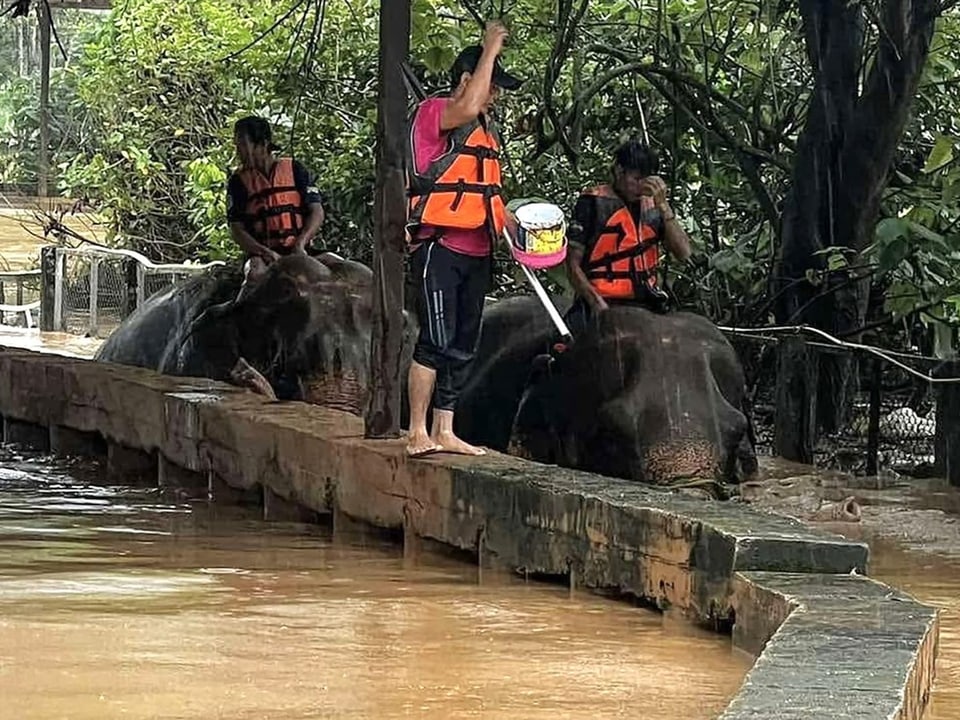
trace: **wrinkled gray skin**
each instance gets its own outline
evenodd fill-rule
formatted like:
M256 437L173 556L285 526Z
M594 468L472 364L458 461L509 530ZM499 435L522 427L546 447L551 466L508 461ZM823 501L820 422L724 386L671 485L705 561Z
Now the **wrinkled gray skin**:
M261 392L263 387L234 371L241 357L269 383L278 398L302 400L361 414L364 410L369 379L372 271L365 266L328 253L314 258L303 255L282 258L269 267L266 275L242 302L233 304L243 278L238 268L223 269L189 280L151 298L131 316L109 337L96 356L97 360L140 366L175 375L208 378L250 386ZM405 357L410 358L416 327L408 322L405 331Z
M583 333L549 367L543 356L557 337L541 305L531 296L493 303L485 312L483 330L474 374L457 407L457 430L466 440L541 461L655 484L672 485L695 479L736 480L754 475L757 464L746 413L744 373L734 350L710 320L688 313L655 314L640 308L614 307Z

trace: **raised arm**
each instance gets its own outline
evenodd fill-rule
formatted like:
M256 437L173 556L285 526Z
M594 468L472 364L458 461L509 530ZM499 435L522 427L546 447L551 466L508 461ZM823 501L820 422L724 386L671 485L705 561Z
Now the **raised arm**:
M483 49L480 60L462 92L447 103L441 116L441 130L446 131L454 129L474 120L482 111L490 96L492 77L495 60L501 51L508 32L504 25L498 21L492 21L487 24L483 41Z

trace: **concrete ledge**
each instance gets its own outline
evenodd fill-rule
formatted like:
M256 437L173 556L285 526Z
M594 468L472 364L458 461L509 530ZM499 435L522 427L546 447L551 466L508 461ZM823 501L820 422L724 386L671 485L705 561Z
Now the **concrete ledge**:
M813 717L921 719L932 686L938 641L938 616L935 610L883 584L860 576L807 575L761 572L740 573L734 580L734 602L738 618L748 615L758 634L745 644L766 645L739 692L722 716L723 720L741 720L776 717L785 719Z
M630 482L556 468L495 454L478 459L442 457L417 462L406 459L400 442L362 440L362 421L345 413L296 403L270 403L244 390L206 380L169 377L138 369L0 348L0 414L18 421L98 433L111 443L157 456L164 481L177 474L213 489L226 483L234 496L262 493L273 515L289 513L284 503L403 531L403 538L428 538L518 570L564 577L583 587L616 590L682 611L695 621L725 626L734 621L733 642L756 653L767 645L727 717L761 717L755 712L796 699L798 717L917 717L913 711L924 706L930 688L937 627L934 611L905 598L897 603L916 615L889 616L902 643L911 644L893 671L838 706L836 693L791 695L768 657L804 665L806 687L830 687L829 652L823 662L809 662L827 647L842 647L853 635L868 643L875 639L850 616L827 613L826 595L810 595L807 586L826 588L839 575L854 604L877 602L873 588L893 589L847 574L867 572L867 546L808 528L800 522L735 503L720 503L661 493ZM885 712L894 696L902 699L898 711Z

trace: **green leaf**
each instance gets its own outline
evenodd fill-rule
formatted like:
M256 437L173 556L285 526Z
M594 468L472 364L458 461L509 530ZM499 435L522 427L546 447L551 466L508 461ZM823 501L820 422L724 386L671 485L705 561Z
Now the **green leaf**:
M906 221L900 218L894 217L882 219L877 225L875 235L879 244L885 244L907 235L909 231Z
M907 226L912 233L917 235L924 239L936 244L942 248L947 253L950 249L943 235L936 233L925 226L908 220Z
M881 273L886 273L897 267L910 253L911 248L909 243L905 237L898 237L883 246L880 250L879 263L879 269Z
M943 135L939 135L927 159L922 172L926 174L932 173L946 165L952 161L954 156L954 139L948 136Z

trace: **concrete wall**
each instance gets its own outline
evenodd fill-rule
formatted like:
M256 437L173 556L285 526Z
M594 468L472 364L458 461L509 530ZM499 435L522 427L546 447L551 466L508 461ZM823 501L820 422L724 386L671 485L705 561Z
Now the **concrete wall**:
M515 570L564 577L580 587L622 591L683 612L694 622L733 627L733 642L759 658L723 718L919 718L931 688L937 636L936 611L866 577L868 554L866 545L812 530L796 520L755 510L741 503L708 501L661 493L630 482L556 468L496 454L477 459L438 456L416 462L405 458L401 441L363 441L361 420L342 412L295 403L270 403L249 392L207 380L167 377L149 371L0 348L0 408L7 438L72 453L106 453L113 470L144 480L185 487L230 500L266 498L265 507L287 504L317 513L334 513L380 527L401 529L406 539L428 538Z

